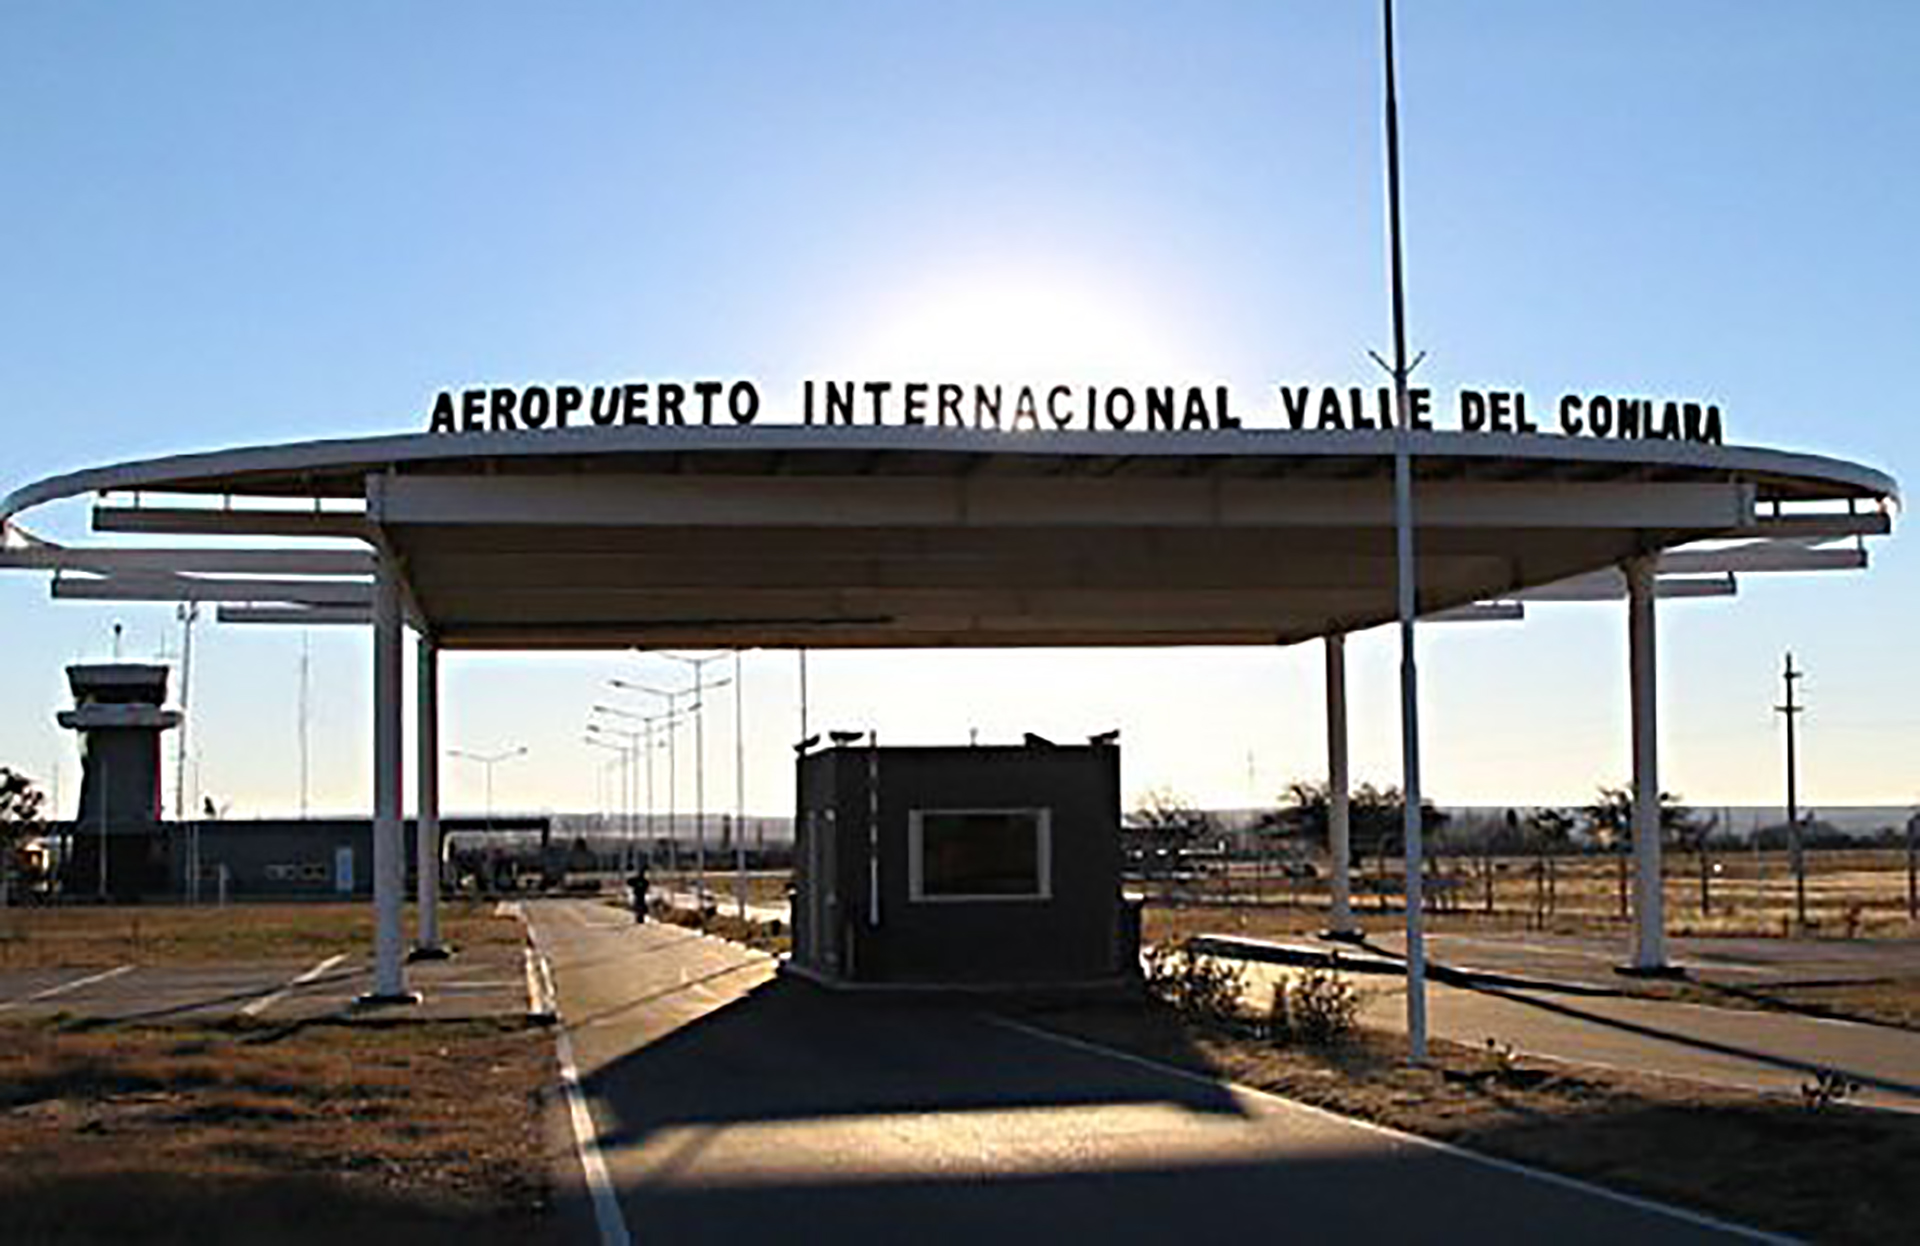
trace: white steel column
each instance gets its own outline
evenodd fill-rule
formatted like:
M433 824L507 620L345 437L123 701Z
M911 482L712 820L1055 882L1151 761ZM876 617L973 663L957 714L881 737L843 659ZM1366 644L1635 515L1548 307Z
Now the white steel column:
M1665 970L1662 865L1656 707L1655 590L1656 559L1650 555L1629 559L1623 566L1629 590L1629 630L1633 773L1633 843L1636 863L1634 939L1631 968L1639 972Z
M418 754L416 788L417 819L416 852L418 924L413 959L441 958L447 954L440 941L438 914L441 853L438 776L437 643L424 631L418 636L416 696Z
M402 856L402 614L398 568L384 551L378 559L374 599L373 652L374 781L373 866L375 917L375 982L367 1002L397 1002L408 998L402 960L403 861Z
M1324 637L1328 759L1328 842L1331 861L1330 892L1331 905L1329 935L1348 938L1358 933L1351 910L1350 787L1343 633Z

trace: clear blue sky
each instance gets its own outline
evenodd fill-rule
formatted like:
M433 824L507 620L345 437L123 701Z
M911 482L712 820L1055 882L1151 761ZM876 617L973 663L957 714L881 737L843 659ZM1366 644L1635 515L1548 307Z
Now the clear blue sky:
M1373 381L1366 348L1386 345L1378 10L1369 3L1025 3L996 4L217 5L8 4L0 17L0 405L9 439L0 488L79 466L172 451L417 429L435 388L477 381L746 374L780 397L802 377L926 360L1095 373L1140 359L1255 396L1277 380ZM1410 313L1428 384L1705 394L1726 409L1731 441L1839 454L1909 478L1920 451L1907 372L1920 330L1920 268L1911 239L1920 117L1912 82L1920 9L1886 3L1747 0L1538 4L1423 1L1400 16ZM1920 797L1916 564L1899 537L1877 544L1871 573L1745 584L1737 601L1677 604L1662 611L1665 784L1702 804L1778 799L1777 667L1789 645L1809 670L1803 791L1813 805ZM874 725L898 742L1124 729L1129 790L1168 784L1210 804L1240 804L1323 768L1319 653L1290 651L818 657L812 670L816 723ZM1542 608L1524 625L1430 630L1424 647L1427 785L1442 803L1574 802L1627 773L1624 618L1617 607ZM448 673L448 744L532 749L496 777L502 806L593 808L600 758L577 739L608 674L671 674L659 659L454 659ZM208 627L200 637L194 698L200 785L244 814L295 806L297 634ZM65 661L104 654L116 617L134 657L178 644L169 609L53 605L42 576L0 575L0 762L74 783L73 743L53 726ZM314 804L363 809L368 776L366 638L322 631L314 636ZM750 808L784 810L795 720L791 655L746 658ZM1392 644L1382 633L1355 641L1352 696L1358 777L1398 775ZM732 805L730 698L709 724L712 803ZM54 537L84 536L83 509L30 515ZM453 766L449 803L478 806L478 772Z

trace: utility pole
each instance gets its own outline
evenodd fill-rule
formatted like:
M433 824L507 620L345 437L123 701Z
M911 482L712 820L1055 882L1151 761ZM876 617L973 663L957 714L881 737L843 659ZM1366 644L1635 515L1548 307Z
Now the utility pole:
M1427 1059L1422 839L1423 823L1420 772L1415 624L1418 580L1414 555L1409 375L1420 359L1407 360L1403 251L1401 233L1399 136L1392 0L1383 0L1386 152L1394 357L1390 367L1376 354L1373 358L1392 373L1395 391L1394 428L1394 502L1399 633L1404 817L1403 824L1407 994L1406 999L1409 1059L1417 1065Z
M1792 654L1787 652L1782 676L1785 687L1785 703L1775 707L1775 712L1784 715L1786 730L1785 740L1786 794L1790 864L1795 880L1795 920L1797 929L1804 934L1807 920L1804 851L1798 813L1796 763L1796 719L1806 708L1796 703L1795 684L1805 673L1794 669Z

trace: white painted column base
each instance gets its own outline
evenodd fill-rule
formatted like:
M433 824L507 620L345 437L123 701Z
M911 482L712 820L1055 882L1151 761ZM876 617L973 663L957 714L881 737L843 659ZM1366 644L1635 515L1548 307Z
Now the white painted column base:
M375 918L375 970L373 990L359 999L362 1005L413 1003L419 998L407 990L402 955L403 860L402 803L402 624L398 570L384 551L378 558L374 606L373 647L374 788L373 831L373 875Z
M438 904L440 889L441 839L439 817L437 680L438 653L435 641L423 632L417 643L416 734L418 750L416 789L417 820L416 837L417 917L416 943L408 957L409 961L444 959L451 954L440 938Z
M1344 649L1345 635L1335 634L1324 637L1328 760L1328 842L1330 861L1330 912L1327 938L1351 942L1363 936L1352 914L1351 897L1350 788Z
M1665 952L1660 796L1658 769L1656 644L1655 639L1655 557L1639 556L1623 564L1629 591L1628 606L1633 772L1634 928L1631 960L1625 971L1641 974L1669 973Z

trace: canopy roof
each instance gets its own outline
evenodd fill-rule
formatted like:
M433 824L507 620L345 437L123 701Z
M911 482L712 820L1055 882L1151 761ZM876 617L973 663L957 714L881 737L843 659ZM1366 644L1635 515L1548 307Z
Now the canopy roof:
M284 538L278 551L54 551L17 536L7 562L64 569L55 595L235 602L227 617L316 622L364 618L372 562L339 550L285 548L299 537L359 537L398 559L414 621L451 648L784 646L851 647L1276 643L1371 626L1395 617L1391 432L1010 433L932 428L761 427L623 427L495 434L417 435L249 448L101 467L29 485L0 502L0 518L63 496L137 492L136 504L101 503L94 521L103 530ZM1888 530L1894 481L1859 464L1775 451L1669 442L1431 432L1412 435L1421 611L1428 614L1573 583L1597 593L1620 560L1705 540L1745 541L1747 567L1768 570L1756 546L1835 554L1821 544ZM1706 592L1734 566L1680 553L1662 589ZM219 494L220 503L155 504L162 494Z

